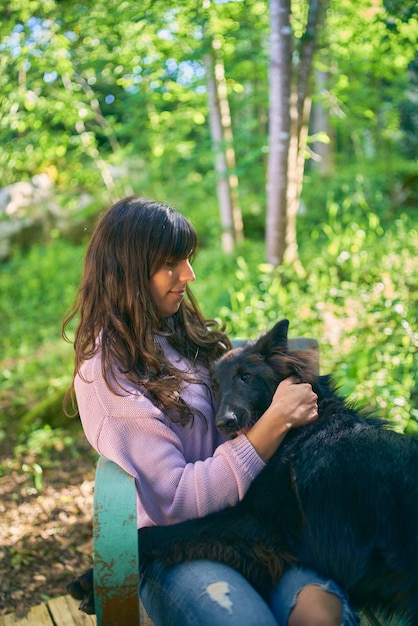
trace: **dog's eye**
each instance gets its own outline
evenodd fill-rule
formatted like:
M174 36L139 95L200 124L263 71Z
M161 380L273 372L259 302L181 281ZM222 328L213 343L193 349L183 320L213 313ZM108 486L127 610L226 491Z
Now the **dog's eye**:
M251 378L251 374L248 372L242 372L240 375L240 379L244 382L248 382Z

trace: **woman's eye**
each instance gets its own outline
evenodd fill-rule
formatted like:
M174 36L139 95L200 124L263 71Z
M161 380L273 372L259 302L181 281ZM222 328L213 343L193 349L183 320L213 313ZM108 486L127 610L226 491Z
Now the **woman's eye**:
M177 264L177 262L175 261L168 261L165 263L166 267L170 268L174 268Z

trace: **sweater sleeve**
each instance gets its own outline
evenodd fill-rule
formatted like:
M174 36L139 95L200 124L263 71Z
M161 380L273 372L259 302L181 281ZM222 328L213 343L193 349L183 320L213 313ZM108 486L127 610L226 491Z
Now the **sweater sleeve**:
M132 389L122 395L117 395L109 390L102 376L100 360L97 356L83 364L82 378L77 376L75 383L80 416L86 436L90 443L101 455L114 461L135 478L139 495L138 516L139 527L155 524L166 525L206 515L237 503L244 496L252 481L265 465L244 434L231 441L224 441L218 445L219 437L214 424L213 410L205 385L191 384L188 392L202 415L196 415L192 422L184 426L173 422L159 410L140 391Z

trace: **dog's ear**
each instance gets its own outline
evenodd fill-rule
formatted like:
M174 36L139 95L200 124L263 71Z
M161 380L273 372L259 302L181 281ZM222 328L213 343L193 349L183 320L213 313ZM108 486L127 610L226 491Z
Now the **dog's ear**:
M287 339L289 323L288 319L284 319L279 322L268 332L261 337L255 344L255 350L265 356L269 356L274 351L278 349L285 351L287 350Z

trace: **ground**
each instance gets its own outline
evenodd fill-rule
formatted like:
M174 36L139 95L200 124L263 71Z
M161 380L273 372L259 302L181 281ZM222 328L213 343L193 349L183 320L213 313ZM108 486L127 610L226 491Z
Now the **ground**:
M73 437L73 445L63 446L61 450L54 449L46 462L42 461L42 466L34 461L18 458L4 442L0 445L1 474L0 481L0 615L15 612L23 614L28 608L41 603L46 599L65 594L67 584L79 574L92 566L92 524L95 457L81 433Z

